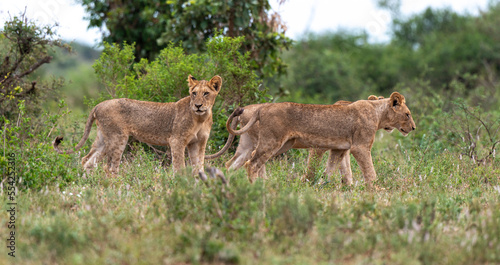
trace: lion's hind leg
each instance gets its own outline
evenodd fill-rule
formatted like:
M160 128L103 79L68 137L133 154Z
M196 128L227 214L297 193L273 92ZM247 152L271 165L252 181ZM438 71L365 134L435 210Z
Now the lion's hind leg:
M252 182L258 177L265 178L266 176L262 172L262 168L269 159L279 151L282 147L286 140L278 141L269 140L265 143L261 142L262 137L259 137L259 141L256 148L252 153L251 159L246 162L245 166L247 170L247 174L250 182Z
M97 136L93 144L90 151L86 156L82 158L82 162L81 162L84 169L89 173L91 169L95 168L102 158L103 157L106 144L105 140L100 130L98 128L97 132Z
M107 173L114 175L118 174L121 157L125 149L129 137L124 134L118 134L111 137L106 147L105 153L108 158L108 164L106 169Z
M329 177L329 179L333 176L334 172L340 167L340 173L342 177L342 183L346 185L351 185L353 181L352 180L352 173L350 165L350 154L349 150L330 150L330 154L328 159L327 166L325 170L325 174Z
M342 176L342 183L346 185L352 185L353 183L351 166L350 159L350 151L348 150L343 153L340 164L340 172Z
M310 150L309 148L309 153L307 161L307 167L305 176L305 180L308 181L313 181L317 168L319 165L325 152L326 152L326 149L315 149L311 148Z
M256 148L256 144L252 139L248 133L247 133L240 136L240 140L234 156L225 164L227 169L236 170L240 168L242 166L250 159L252 151Z

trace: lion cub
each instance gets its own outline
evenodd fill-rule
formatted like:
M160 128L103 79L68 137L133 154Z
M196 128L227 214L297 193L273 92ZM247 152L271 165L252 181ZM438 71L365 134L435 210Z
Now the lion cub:
M257 144L250 158L245 164L249 180L253 181L258 177L263 177L262 168L267 160L275 154L286 151L291 148L309 148L330 150L331 154L338 161L343 161L350 151L360 166L368 187L372 187L372 183L376 178L376 173L372 162L371 151L376 131L380 129L390 130L397 129L405 136L416 127L405 101L404 96L397 92L393 92L389 98L377 100L361 100L348 104L326 105L301 104L288 102L282 103L264 104L254 111L253 115L245 126L239 130L234 130L231 125L233 118L241 115L246 110L239 108L235 110L226 123L228 131L232 134L241 135L250 131L258 121L259 128L257 132L258 137Z
M97 136L89 153L82 160L82 166L88 171L96 166L103 157L107 157L106 172L113 174L118 174L121 157L130 136L142 142L154 145L170 146L172 157L172 163L174 171L185 168L184 154L187 147L189 157L195 173L203 169L205 148L212 127L212 108L216 97L220 91L222 84L222 78L216 74L210 81L203 80L199 81L189 74L188 81L190 95L176 102L162 103L133 100L124 98L108 100L100 103L93 108L88 118L83 137L73 151L63 152L58 147L64 137L57 137L53 143L54 149L61 154L70 154L80 149L88 138L94 120L97 126Z
M257 122L248 132L241 135L239 140L239 144L234 155L226 164L226 168L235 170L241 167L244 163L250 159L252 151L256 149L259 133L259 125ZM352 175L350 167L350 158L347 154L342 161L339 161L334 152L330 152L325 174L329 176L333 175L334 171L338 164L340 164L340 170L343 176L343 182L348 183L352 182ZM245 106L244 111L240 116L234 118L232 122L231 128L236 129L236 126L239 122L243 127L247 124L255 112L265 104L274 104L272 103L262 103ZM311 148L309 151L309 155L307 163L306 179L311 180L316 170L316 163L328 149L315 149ZM223 149L215 155L205 156L205 159L211 159L227 150L234 138L234 134L230 134L227 142ZM293 143L293 140L285 144L275 155L278 155L287 151ZM341 100L333 104L336 105L347 105L353 103L349 101ZM265 165L263 165L259 174L261 177L265 177L266 173ZM383 96L378 96L372 95L367 99L372 100L376 100L383 99ZM300 148L300 146L293 145L291 148Z

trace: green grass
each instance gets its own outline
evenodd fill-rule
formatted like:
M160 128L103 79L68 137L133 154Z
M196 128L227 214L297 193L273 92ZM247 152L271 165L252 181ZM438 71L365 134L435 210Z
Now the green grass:
M305 170L306 151L295 151L274 159L267 164L269 179L250 184L244 171L226 172L230 184L226 187L219 181L211 179L207 185L186 174L174 175L151 155L141 150L126 153L122 161L120 177L107 179L101 169L82 179L82 168L76 170L75 182L68 185L51 185L41 189L20 191L16 198L18 205L17 219L16 258L9 257L4 250L0 256L0 264L136 264L339 264L496 264L500 262L500 173L498 159L493 165L477 167L468 160L460 160L456 154L445 152L439 155L428 154L418 149L405 149L392 138L380 141L373 150L375 167L378 174L377 191L366 191L358 166L352 159L355 186L342 188L339 175L330 181L320 179L314 187L300 180ZM220 168L230 156L226 155L221 160L207 162ZM78 165L79 156L67 156L72 165ZM0 235L6 237L9 231L5 225L0 227ZM1 194L0 205L7 205L7 198ZM6 223L7 214L0 216L0 223ZM411 140L405 137L400 143Z

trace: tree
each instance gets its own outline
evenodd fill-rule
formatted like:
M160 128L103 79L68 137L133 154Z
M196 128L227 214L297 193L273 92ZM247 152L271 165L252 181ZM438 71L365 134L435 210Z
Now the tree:
M69 44L63 44L60 39L54 39L55 33L52 26L47 26L41 27L26 18L24 13L19 16L16 16L6 22L2 31L0 31L0 50L2 51L0 67L0 115L8 119L16 114L17 106L20 100L25 100L26 110L34 112L39 109L38 103L44 101L51 96L50 92L58 88L62 85L62 81L55 80L47 84L39 83L34 80L30 80L30 75L41 66L51 62L52 58L49 54L54 47L58 47L71 50Z
M493 75L500 67L499 59L500 49L496 38L498 34L497 25L500 4L491 6L489 10L476 17L471 15L460 15L448 9L440 10L427 9L421 13L404 20L393 20L394 39L392 44L402 47L414 56L414 62L407 66L408 72L415 72L415 77L424 71L426 77L430 80L432 85L438 88L452 89L451 82L456 80L466 85L467 91L475 88L480 83L496 90ZM485 80L483 76L491 76Z
M135 57L137 62L141 58L154 59L159 53L161 49L166 47L170 42L182 44L185 50L191 53L206 51L206 40L215 36L217 32L221 32L225 36L233 37L244 36L245 40L241 52L250 52L253 67L262 76L271 76L276 73L285 73L284 65L279 56L280 51L290 46L291 40L285 36L285 28L278 14L269 12L270 6L267 0L198 0L194 1L182 0L133 0L126 1L110 0L80 0L89 15L90 27L106 28L110 31L104 33L103 40L109 43L135 43Z

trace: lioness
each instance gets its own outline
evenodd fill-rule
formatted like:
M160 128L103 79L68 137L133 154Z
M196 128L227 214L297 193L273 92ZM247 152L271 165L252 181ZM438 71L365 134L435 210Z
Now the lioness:
M94 120L97 126L97 136L88 155L82 159L82 165L87 171L94 167L105 156L109 159L105 169L112 174L118 173L121 156L126 146L129 137L132 136L139 141L153 145L170 146L174 171L185 168L184 155L187 147L190 160L193 167L193 172L203 169L205 149L212 125L212 107L222 85L222 80L221 76L215 76L209 81L203 80L199 81L189 74L188 81L190 95L176 102L162 103L141 101L123 98L108 100L100 103L93 108L88 118L83 136L74 151L62 152L58 146L64 137L57 137L53 143L54 149L61 154L69 154L81 149L88 137Z
M376 173L373 166L371 155L371 150L376 131L380 129L392 130L396 128L405 136L411 131L415 129L415 124L405 103L405 98L399 92L393 92L389 98L378 100L362 100L346 105L321 105L290 103L283 103L265 104L256 110L248 123L242 128L236 131L230 126L233 118L242 114L244 110L239 108L232 113L227 122L227 129L232 134L241 135L251 130L254 124L259 120L259 126L257 146L250 159L245 164L249 180L253 182L258 176L262 176L261 168L269 158L278 152L285 151L293 147L298 148L313 148L331 150L332 155L338 158L337 161L342 161L350 150L360 166L368 187L371 187L372 183L376 178Z
M254 151L257 145L259 128L258 121L248 132L241 135L240 137L239 144L234 155L226 164L226 168L233 170L239 169L251 156L252 151ZM245 106L244 111L240 116L234 118L232 122L231 128L236 129L237 124L241 122L241 126L245 126L251 118L256 110L265 104L272 104L270 103L266 103L262 104L256 104ZM328 149L311 149L309 152L309 156L307 162L307 169L306 176L309 181L316 171L316 163ZM352 175L350 167L350 160L348 154L340 163L344 183L352 182ZM337 156L330 154L325 172L326 176L331 176L339 162ZM228 149L235 136L230 134L228 139L223 149L216 154L209 156L205 156L206 159L211 159L219 156ZM342 104L344 105L353 103L349 101L340 100L333 104L337 105ZM284 144L285 148L281 148L275 155L278 155L287 151L288 144ZM376 100L381 99L384 97L371 95L368 99L371 100ZM261 169L260 175L265 176L266 172L264 164ZM292 148L299 148L299 146L292 146Z

